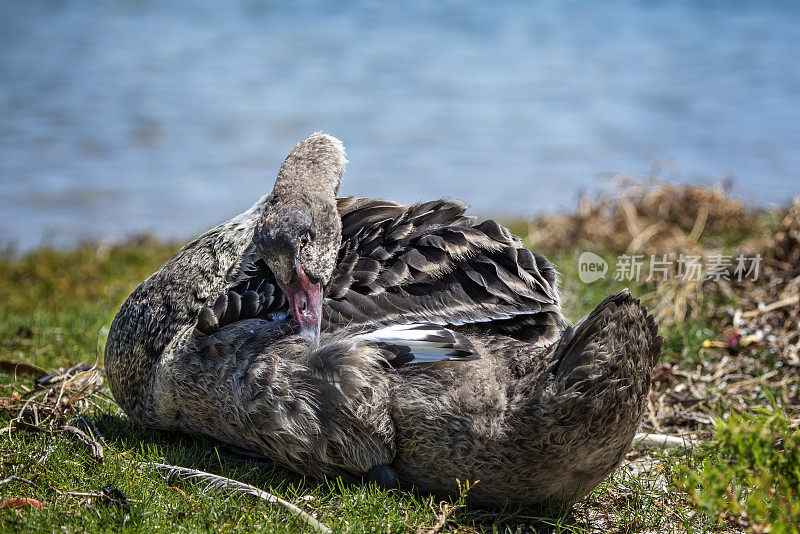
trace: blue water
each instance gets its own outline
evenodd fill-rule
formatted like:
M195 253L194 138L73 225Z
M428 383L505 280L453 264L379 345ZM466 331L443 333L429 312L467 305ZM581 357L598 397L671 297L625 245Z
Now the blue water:
M386 2L128 1L0 1L0 241L26 249L42 242L66 246L82 239L114 240L149 231L163 237L185 238L239 212L270 189L278 166L294 142L319 129L339 136L347 145L350 162L342 192L384 197L406 202L448 195L465 200L479 213L498 216L522 215L571 206L580 189L596 189L610 173L648 174L654 166L671 179L690 182L735 177L744 197L766 205L787 202L800 189L800 3L712 1L524 2Z

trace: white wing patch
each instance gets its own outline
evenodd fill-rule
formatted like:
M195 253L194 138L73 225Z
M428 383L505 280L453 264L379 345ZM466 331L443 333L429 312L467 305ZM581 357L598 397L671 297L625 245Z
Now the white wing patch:
M367 333L355 336L356 339L369 341L394 348L393 352L398 354L399 363L429 363L441 361L466 361L479 358L480 354L467 337L454 331L438 325L423 323L413 323L386 327Z

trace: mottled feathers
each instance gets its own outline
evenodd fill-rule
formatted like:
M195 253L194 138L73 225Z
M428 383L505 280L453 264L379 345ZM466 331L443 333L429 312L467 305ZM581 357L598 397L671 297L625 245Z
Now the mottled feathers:
M546 344L553 341L566 323L561 314L555 269L542 255L531 253L507 230L491 220L480 223L464 214L466 206L458 201L442 200L404 206L389 201L349 197L337 200L342 224L342 242L330 282L325 286L322 330L331 332L344 327L362 326L367 330L395 324L428 323L501 333L526 341ZM202 313L198 328L204 334L235 320L268 316L282 310L281 294L274 277L263 261L250 253L242 260L246 265L228 293Z

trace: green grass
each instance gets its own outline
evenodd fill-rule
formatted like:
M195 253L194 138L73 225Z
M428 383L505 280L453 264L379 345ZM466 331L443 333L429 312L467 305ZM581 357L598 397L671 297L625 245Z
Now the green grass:
M104 437L105 462L99 465L82 447L61 434L37 433L5 430L0 437L1 479L14 475L32 482L11 481L0 486L0 499L31 496L45 504L44 509L0 509L0 531L198 531L261 530L269 532L298 532L306 527L281 508L247 496L215 492L199 481L165 480L160 473L140 467L140 463L165 461L228 476L257 486L298 505L338 532L401 532L433 526L450 503L443 504L412 493L343 485L339 480L307 480L280 468L232 461L211 440L142 430L133 425L107 395L89 409L98 430ZM788 419L777 411L756 418L730 417L717 429L718 444L695 457L693 453L650 454L644 474L619 470L573 509L534 510L509 507L490 511L462 505L450 513L444 530L503 532L529 532L533 529L570 532L604 531L617 532L663 531L688 532L724 531L738 528L720 514L737 515L744 509L753 523L778 525L797 516L797 456L778 464L769 447L793 443L797 451L797 428L787 426ZM176 251L178 246L148 240L111 247L85 246L69 251L41 249L22 256L0 256L0 360L28 362L49 370L95 361L102 353L104 340L116 310L132 289ZM577 281L577 251L551 258L563 276L566 314L573 321L588 313L603 297L627 287L638 297L650 290L636 283L615 281L610 277L589 285ZM664 329L666 362L698 361L703 340L715 336L708 314L702 319ZM0 398L31 389L31 378L0 373ZM84 495L96 493L107 485L128 495L129 513L110 501ZM0 410L0 427L7 427L21 406L9 400ZM785 514L766 503L774 489L786 496L777 501ZM739 499L725 501L729 487ZM675 479L686 491L675 488Z
M777 534L797 534L800 530L800 434L797 421L792 422L784 411L774 404L771 410L759 410L745 414L732 414L725 419L718 419L713 441L689 463L681 466L676 478L697 508L722 523L734 523L761 532L771 532Z

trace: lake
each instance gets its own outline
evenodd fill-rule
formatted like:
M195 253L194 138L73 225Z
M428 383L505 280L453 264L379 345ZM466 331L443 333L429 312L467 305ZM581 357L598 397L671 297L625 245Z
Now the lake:
M350 162L341 192L410 202L447 196L464 200L479 214L507 218L572 207L580 190L595 190L616 173L640 176L656 174L682 182L712 182L731 176L743 197L766 206L785 203L800 192L800 3L724 1L498 2L389 2L129 1L30 1L0 2L0 242L25 250L43 243L66 247L82 240L117 240L146 231L163 238L185 239L240 212L270 190L279 165L293 144L320 129L344 140Z

